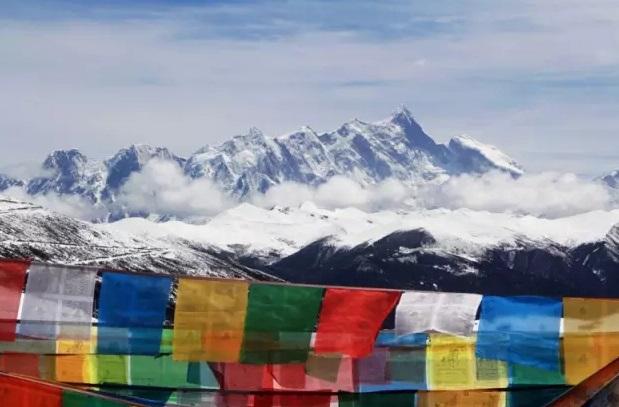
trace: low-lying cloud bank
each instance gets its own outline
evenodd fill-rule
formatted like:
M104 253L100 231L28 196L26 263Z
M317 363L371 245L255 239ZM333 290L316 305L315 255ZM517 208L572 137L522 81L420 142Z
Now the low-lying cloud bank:
M385 209L443 208L452 209L466 208L474 210L497 212L510 212L548 218L557 218L597 210L607 210L617 206L609 189L600 183L580 178L573 174L545 173L525 175L516 179L506 174L498 172L492 172L482 175L464 175L450 178L447 182L438 185L432 184L411 187L393 179L365 187L347 178L335 177L324 184L315 188L297 184L284 184L273 187L263 195L254 197L253 202L261 206L284 205L297 205L304 201L311 201L320 207L331 209L351 206L370 211Z
M163 214L180 218L191 217L212 216L233 205L232 201L214 184L206 178L194 179L185 176L179 166L172 162L159 160L151 160L141 172L132 174L120 190L116 202L128 211L134 213L150 213Z
M294 183L284 183L273 187L263 194L257 194L248 198L250 203L267 208L275 206L297 206L308 200L325 209L356 207L366 211L432 208L458 209L465 208L482 211L518 213L547 218L558 218L596 210L607 210L619 207L617 193L598 182L584 179L572 174L550 173L526 174L516 179L502 172L492 172L482 175L465 175L453 177L444 183L409 186L395 179L389 179L377 184L364 186L354 180L340 176L335 176L325 183L315 187ZM168 161L151 160L140 173L134 173L118 192L115 202L107 208L100 204L94 205L84 198L50 193L33 197L26 194L23 189L15 187L3 193L18 199L30 201L68 215L90 220L103 220L109 211L119 211L131 214L155 214L182 219L210 217L239 203L228 196L208 179L193 179L186 176L176 164Z
M464 175L452 178L442 185L424 187L419 190L419 205L426 207L442 207L452 209L465 208L495 212L511 212L549 218L557 218L595 210L605 210L618 206L611 191L601 183L584 179L572 174L551 173L527 174L515 179L503 173L492 172L481 176Z

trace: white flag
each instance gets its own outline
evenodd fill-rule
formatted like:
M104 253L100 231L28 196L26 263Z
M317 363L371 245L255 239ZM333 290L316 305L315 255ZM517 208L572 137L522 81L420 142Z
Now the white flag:
M396 309L395 331L398 336L414 333L432 331L464 336L468 336L472 334L475 318L482 296L477 294L445 293L408 291L404 292Z
M18 333L23 336L45 339L54 339L58 338L86 340L90 339L96 276L96 271L84 269L67 268L56 266L33 265L29 268Z

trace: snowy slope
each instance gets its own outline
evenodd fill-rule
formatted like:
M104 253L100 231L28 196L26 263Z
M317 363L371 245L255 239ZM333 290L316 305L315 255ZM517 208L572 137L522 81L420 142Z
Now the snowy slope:
M176 222L155 223L145 219L125 219L103 227L110 231L119 229L142 236L171 236L213 244L228 250L240 250L258 255L276 254L280 257L286 256L315 241L326 238L333 247L348 248L364 243L376 241L392 233L403 230L425 229L437 239L436 247L464 252L476 253L487 247L509 244L514 245L524 238L534 241L544 242L548 241L567 246L574 246L603 239L612 225L619 223L619 210L590 212L568 217L553 219L538 218L531 216L460 209L456 210L439 209L431 210L366 212L353 208L331 210L321 209L308 202L297 208L284 208L278 207L268 210L245 203L221 213L202 226Z
M523 175L523 169L512 159L496 147L482 143L469 136L463 135L451 139L449 143L449 149L454 153L460 162L460 167L465 172L475 169L479 172L484 172L497 168L513 175Z
M115 268L138 271L167 272L179 274L195 274L244 279L269 278L265 274L237 263L231 254L210 245L188 241L178 238L160 238L149 236L137 236L122 230L108 230L103 226L73 219L27 203L0 198L0 257L13 258L33 258L40 261L68 264L109 266Z
M16 201L0 200L0 257L33 257L39 260L75 264L95 264L123 269L261 279L276 278L300 282L433 289L512 294L619 296L619 210L591 212L559 219L541 219L529 216L459 210L388 211L369 213L356 209L323 210L308 202L297 208L276 208L265 210L245 203L222 213L203 225L193 225L175 221L157 223L141 218L131 218L108 224L92 224L56 214L42 208Z

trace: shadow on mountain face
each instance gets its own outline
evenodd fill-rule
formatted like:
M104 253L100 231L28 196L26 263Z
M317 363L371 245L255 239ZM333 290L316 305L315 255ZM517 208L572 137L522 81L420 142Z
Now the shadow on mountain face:
M318 284L464 292L503 295L582 296L593 297L619 297L619 244L612 238L618 229L616 225L605 240L569 248L564 246L523 240L513 245L496 246L486 249L476 258L439 248L434 237L424 229L392 233L372 243L366 243L350 248L335 247L326 239L322 239L271 265L267 272L291 282Z

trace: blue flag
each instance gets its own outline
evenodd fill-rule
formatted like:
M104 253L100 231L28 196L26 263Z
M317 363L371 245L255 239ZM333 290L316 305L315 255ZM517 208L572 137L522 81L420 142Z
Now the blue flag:
M486 359L496 359L531 367L554 371L560 371L560 321L562 314L562 299L529 296L511 297L485 296L481 303L481 314L478 332L476 353L478 357Z
M98 353L121 354L138 354L155 355L159 353L163 323L172 283L172 278L163 276L147 276L105 272L103 276L99 300L99 324L97 348Z

